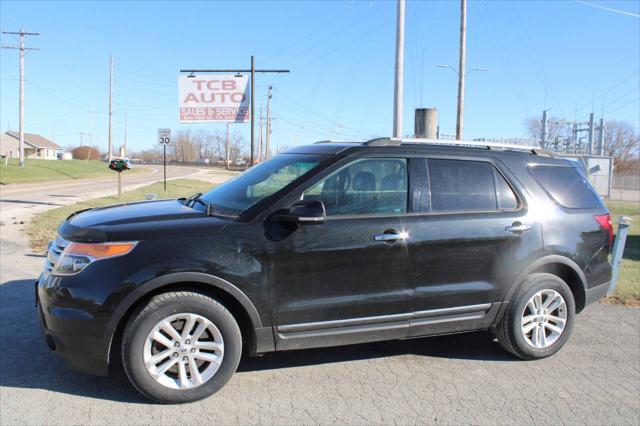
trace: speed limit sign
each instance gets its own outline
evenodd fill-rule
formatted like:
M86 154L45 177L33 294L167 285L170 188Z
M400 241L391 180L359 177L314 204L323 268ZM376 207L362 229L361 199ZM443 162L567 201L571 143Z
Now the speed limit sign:
M158 144L161 146L167 146L171 144L171 129L158 129Z

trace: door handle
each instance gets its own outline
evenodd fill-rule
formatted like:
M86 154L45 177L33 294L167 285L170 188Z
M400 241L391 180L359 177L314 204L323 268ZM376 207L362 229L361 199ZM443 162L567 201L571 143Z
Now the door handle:
M400 232L392 230L388 230L381 234L374 235L374 240L377 241L388 242L392 242L400 240L405 240L409 238L408 232Z
M511 225L505 227L505 231L510 232L514 234L521 234L532 229L533 228L529 225L525 225L520 222L515 222Z

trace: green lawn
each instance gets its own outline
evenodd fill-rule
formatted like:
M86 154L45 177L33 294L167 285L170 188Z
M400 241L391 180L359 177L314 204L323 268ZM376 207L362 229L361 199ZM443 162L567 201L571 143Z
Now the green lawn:
M630 217L633 219L628 235L622 262L619 280L617 284L616 292L613 298L613 302L635 305L640 304L640 203L627 202L609 201L607 204L611 212L616 232L618 228L617 223L618 217L622 215Z
M18 159L9 159L8 165L4 165L4 160L0 160L0 184L27 183L32 183L50 181L105 177L113 176L114 172L108 169L107 164L99 161L71 160L53 160L25 159L25 168L18 167ZM134 167L133 169L123 173L133 173L144 169Z
M124 192L119 200L116 196L90 199L74 204L46 211L37 215L31 220L26 229L33 249L40 252L45 251L47 243L55 237L58 226L63 221L73 212L88 208L135 201L144 200L146 194L157 194L158 199L169 198L176 198L210 190L215 185L204 181L188 179L178 179L167 182L167 191L164 193L162 182L146 186L133 191Z
M186 179L179 179L167 182L167 192L163 192L162 183L158 183L140 188L136 190L124 193L121 199L110 197L91 199L75 204L54 209L38 214L27 227L27 231L34 249L38 251L44 251L48 241L55 237L58 225L70 214L75 211L87 208L141 200L145 199L146 194L155 193L160 198L176 198L182 196L188 196L197 192L205 192L212 188L213 184L202 181ZM610 210L617 232L617 218L622 215L630 216L633 220L626 246L620 275L615 296L609 299L610 302L636 305L640 304L640 205L636 203L611 201L607 203Z

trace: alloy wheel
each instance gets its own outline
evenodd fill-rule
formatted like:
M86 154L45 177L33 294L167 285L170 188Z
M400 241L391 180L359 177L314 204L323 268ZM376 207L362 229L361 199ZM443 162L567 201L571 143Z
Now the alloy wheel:
M183 390L197 387L205 383L215 375L221 365L224 355L224 343L221 332L213 323L203 316L191 313L179 313L168 317L158 322L151 330L146 338L143 350L143 360L148 373L160 384L169 388Z
M521 316L521 333L528 345L538 349L543 349L552 346L561 336L566 326L567 320L567 306L565 301L561 294L554 290L546 289L537 292L527 302Z

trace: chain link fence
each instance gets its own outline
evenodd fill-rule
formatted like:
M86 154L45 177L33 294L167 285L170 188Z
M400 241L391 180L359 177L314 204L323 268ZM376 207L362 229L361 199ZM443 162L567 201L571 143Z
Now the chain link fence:
M614 174L612 177L611 182L609 182L609 176L603 175L591 175L589 178L594 186L602 196L611 200L635 202L640 202L640 175L624 175ZM608 191L606 189L608 185Z

